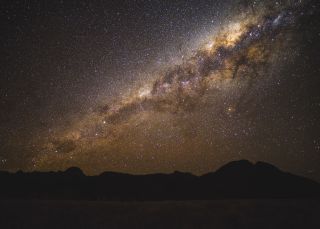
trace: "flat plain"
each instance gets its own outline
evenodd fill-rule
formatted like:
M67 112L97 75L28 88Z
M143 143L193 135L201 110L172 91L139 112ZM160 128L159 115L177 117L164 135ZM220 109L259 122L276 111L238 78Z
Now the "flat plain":
M320 228L320 199L228 199L226 200L194 201L173 201L151 202L121 202L99 201L71 201L37 200L0 200L0 228L4 229L7 228L261 228Z

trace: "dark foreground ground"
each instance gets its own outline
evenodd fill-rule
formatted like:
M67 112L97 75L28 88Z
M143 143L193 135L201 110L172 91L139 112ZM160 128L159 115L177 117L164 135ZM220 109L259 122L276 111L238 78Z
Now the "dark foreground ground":
M307 199L289 200L254 200L217 200L207 201L155 202L109 202L69 201L0 201L0 229L9 228L320 228L320 200Z

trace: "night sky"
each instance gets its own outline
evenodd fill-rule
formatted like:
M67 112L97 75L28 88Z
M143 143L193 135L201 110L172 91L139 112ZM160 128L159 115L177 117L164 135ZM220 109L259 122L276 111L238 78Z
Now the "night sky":
M309 177L320 181L320 31L319 2L315 0L237 0L198 0L174 1L170 0L84 1L20 1L9 0L1 2L0 83L0 170L15 170L34 171L62 170L75 165L90 175L108 171L139 173L171 172L177 170L201 174L213 171L231 160L246 159L253 161L266 161L292 173Z

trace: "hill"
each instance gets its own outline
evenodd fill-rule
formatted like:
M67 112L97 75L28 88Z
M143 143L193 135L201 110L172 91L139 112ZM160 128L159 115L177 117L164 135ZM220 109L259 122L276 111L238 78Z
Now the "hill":
M63 172L37 172L25 173L20 171L16 173L0 172L0 180L1 184L0 195L0 199L70 199L93 200L139 200L143 201L150 200L193 200L210 199L233 198L307 198L320 197L320 184L309 179L284 172L272 165L264 162L258 162L254 164L246 160L240 160L231 162L221 167L217 171L200 176L196 176L189 173L175 172L171 174L161 174L133 175L121 173L109 172L105 172L97 176L87 176L78 168L74 167L70 168Z

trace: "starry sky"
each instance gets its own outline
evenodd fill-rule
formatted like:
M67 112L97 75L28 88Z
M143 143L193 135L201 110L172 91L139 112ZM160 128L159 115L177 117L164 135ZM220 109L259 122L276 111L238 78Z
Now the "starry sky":
M87 174L93 175L106 171L141 173L171 172L177 170L201 174L213 171L231 160L245 159L269 162L289 172L309 177L320 181L320 63L319 58L320 42L320 31L319 2L315 0L179 0L55 1L25 1L8 0L1 3L0 123L0 170L21 171L34 171L63 170L72 166L78 166Z

